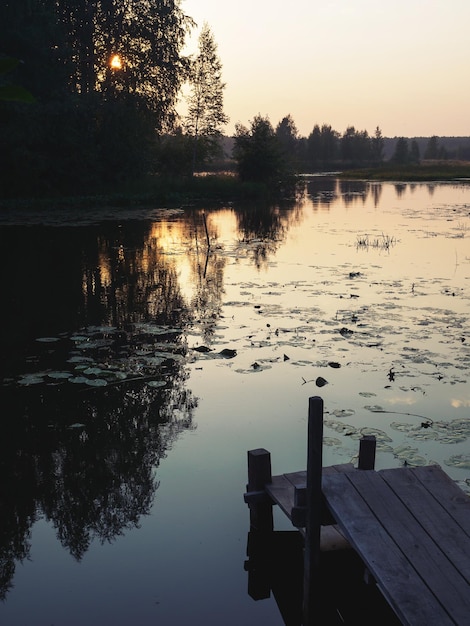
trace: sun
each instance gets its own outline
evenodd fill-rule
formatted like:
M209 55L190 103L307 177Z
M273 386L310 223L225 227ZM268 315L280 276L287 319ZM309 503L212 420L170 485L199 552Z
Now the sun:
M122 62L120 57L118 54L114 54L116 55L113 55L110 61L110 67L113 69L118 70L122 69Z

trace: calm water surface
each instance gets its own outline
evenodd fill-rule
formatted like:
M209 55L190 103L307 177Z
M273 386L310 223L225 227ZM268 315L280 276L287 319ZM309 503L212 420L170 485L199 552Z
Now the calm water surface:
M248 512L242 496L246 485L246 450L263 446L271 451L274 474L304 468L308 396L321 394L326 404L324 464L354 460L361 434L375 433L379 441L378 467L437 462L466 489L470 480L470 332L470 184L456 183L426 185L349 183L321 177L308 179L297 203L261 210L255 207L204 209L211 246L208 253L202 210L111 212L104 216L89 210L76 217L65 212L0 216L2 278L0 396L3 431L1 442L0 623L7 625L171 625L193 623L232 626L283 623L273 599L255 602L247 595L246 550ZM286 521L277 515L276 528L289 529Z

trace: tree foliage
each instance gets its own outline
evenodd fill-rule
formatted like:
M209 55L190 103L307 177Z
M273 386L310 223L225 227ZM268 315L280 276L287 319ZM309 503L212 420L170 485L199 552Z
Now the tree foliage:
M17 193L72 193L97 186L135 177L146 171L151 161L154 135L173 127L176 117L175 107L179 90L186 76L189 61L181 54L185 37L193 21L183 13L178 0L39 0L0 0L0 54L16 57L22 61L12 73L12 80L30 90L37 102L28 106L6 103L0 116L0 140L9 156L7 165L0 174L4 192ZM115 56L119 63L110 65Z
M282 159L284 163L284 168L294 174L298 169L299 135L298 131L292 116L289 114L280 121L276 127L275 134L279 144L282 155Z
M189 80L191 91L188 97L188 110L185 120L186 132L193 137L193 170L195 169L197 157L200 162L217 155L220 150L220 139L222 135L221 129L229 120L223 109L223 92L225 85L222 81L222 64L217 53L217 47L212 33L207 23L205 23L199 36L198 45L198 54L192 61L189 74Z
M408 140L404 137L399 137L396 143L394 153L391 160L395 163L400 164L405 164L409 162L410 155L409 154L409 147Z
M251 122L250 129L237 123L234 150L234 156L237 166L238 175L242 181L269 182L277 181L285 175L285 163L280 143L268 117L257 115Z

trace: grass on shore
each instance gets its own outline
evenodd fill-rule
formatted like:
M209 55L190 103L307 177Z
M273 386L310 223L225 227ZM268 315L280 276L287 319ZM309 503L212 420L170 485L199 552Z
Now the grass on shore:
M417 182L426 182L465 179L470 179L470 162L466 161L423 161L422 163L414 165L406 165L390 164L375 168L368 168L345 171L340 174L340 178L347 178L390 181Z

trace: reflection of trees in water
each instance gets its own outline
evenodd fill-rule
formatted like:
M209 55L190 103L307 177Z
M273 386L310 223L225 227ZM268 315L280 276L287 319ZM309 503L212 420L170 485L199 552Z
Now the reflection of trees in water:
M214 336L216 325L220 316L222 298L224 291L224 272L226 264L226 259L217 242L219 234L210 213L195 209L191 214L191 220L186 223L189 227L190 245L191 254L189 258L191 281L193 288L190 304L193 318L201 330L204 343L209 343ZM209 236L209 247L206 241ZM207 223L207 234L205 228Z
M181 292L174 260L166 256L161 241L149 235L149 226L143 227L139 226L120 228L106 237L101 236L97 237L96 246L91 250L83 269L83 291L88 318L95 324L107 323L119 327L132 322L144 320L174 324L180 321L184 303Z
M338 196L337 179L333 177L314 176L316 177L308 178L305 183L308 196L309 196L315 210L320 207L324 208L328 208L331 204L337 200Z
M185 386L184 345L180 335L189 316L173 261L161 253L161 243L149 237L149 224L137 224L121 229L114 224L102 229L16 229L3 238L2 261L18 259L15 270L6 278L10 300L2 310L0 344L5 357L2 374L6 377L42 369L43 383L28 387L5 381L0 391L0 413L8 417L0 443L0 597L4 597L11 586L16 562L27 558L30 548L31 527L42 516L52 523L63 546L76 558L81 559L93 540L109 541L138 524L140 517L149 513L158 486L154 471L180 432L191 427L196 400ZM123 377L98 388L61 381L48 381L44 373L54 369L74 369L67 359L77 356L79 344L88 346L85 359ZM81 325L115 325L109 336L97 337L90 332L83 341L73 340L73 331ZM62 334L59 342L48 344L30 342L40 336ZM125 377L131 372L143 375L139 382ZM174 328L169 336L160 332L165 326ZM16 350L19 358L11 362ZM156 376L144 376L150 370Z
M236 215L240 239L239 254L243 250L248 253L257 269L263 267L268 261L270 256L274 255L280 244L284 241L289 227L300 221L302 213L301 196L299 196L299 201L286 201L281 205L269 205L261 203L257 205L246 205L237 209Z
M397 197L400 198L404 194L406 190L408 185L405 183L396 183L394 186Z
M14 265L15 271L5 272L4 286L7 297L0 313L0 348L3 354L0 393L0 413L6 417L0 450L0 596L5 597L12 583L16 564L29 556L32 525L43 516L53 525L63 546L77 559L81 559L93 541L110 541L138 523L150 510L158 485L154 471L181 430L191 428L196 400L186 387L185 354L185 329L190 321L197 320L205 338L211 338L220 315L226 254L217 242L216 222L207 214L211 245L208 251L199 211L183 219L159 225L146 222L67 228L24 228L0 229L0 260L4 268ZM296 206L245 208L235 214L243 240L258 242L248 249L258 267L276 250L290 223L301 218L301 209ZM79 384L47 376L51 370L78 378L86 373L87 363L105 373L102 387L92 387L94 373ZM23 374L38 375L39 383L28 386L19 382ZM182 262L188 273L186 285L181 274ZM54 343L37 343L36 338L52 338Z
M0 444L2 483L1 491L0 546L0 597L4 597L11 585L16 561L21 561L29 555L31 528L36 520L44 515L55 527L60 541L77 560L81 559L94 539L104 542L111 541L126 530L135 527L141 517L149 513L158 484L155 475L155 469L181 431L192 427L192 416L197 402L185 386L185 373L176 362L168 373L166 387L155 389L143 383L131 383L98 389L71 390L67 387L19 390L11 389L0 398L3 408L9 407L9 423Z
M370 189L370 183L362 181L350 180L343 180L339 179L339 185L340 193L344 203L348 207L359 200L361 200L363 205L367 199L367 196Z
M374 207L377 208L379 204L380 198L382 194L382 184L380 183L372 183L370 187L370 189L373 199L374 203Z

